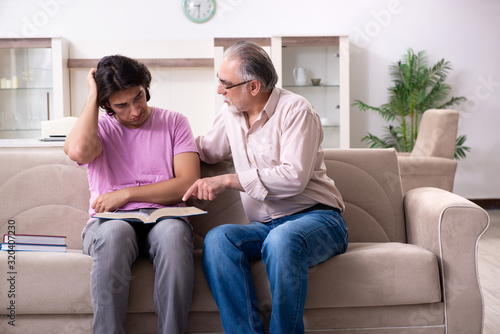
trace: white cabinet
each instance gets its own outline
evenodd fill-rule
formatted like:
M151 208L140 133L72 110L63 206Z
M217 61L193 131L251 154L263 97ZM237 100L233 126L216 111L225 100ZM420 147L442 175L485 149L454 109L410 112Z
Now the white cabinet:
M350 112L349 79L349 41L347 36L280 36L272 38L271 56L281 79L279 83L283 88L294 92L307 98L321 118L324 133L323 148L350 148ZM299 67L305 74L305 81L297 75ZM319 84L313 83L310 79L321 79Z
M41 136L41 122L45 120L57 119L70 115L69 92L69 78L67 66L68 50L66 41L61 38L0 38L0 139L36 138Z

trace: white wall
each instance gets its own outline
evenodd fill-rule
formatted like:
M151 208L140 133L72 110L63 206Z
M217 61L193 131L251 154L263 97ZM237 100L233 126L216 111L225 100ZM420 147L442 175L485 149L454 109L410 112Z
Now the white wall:
M473 148L465 160L459 161L454 192L469 198L500 198L500 163L498 126L500 121L500 45L497 40L500 29L500 2L496 0L443 0L439 1L421 0L355 0L349 1L327 0L304 1L292 0L217 0L217 13L209 23L193 24L182 15L181 0L110 1L106 0L0 0L0 37L30 37L63 36L73 43L84 41L191 40L209 40L214 37L269 37L275 35L326 35L349 34L351 39L351 100L359 99L376 106L386 102L386 88L391 84L388 72L389 64L397 60L410 47L417 51L426 50L432 63L444 58L455 66L447 82L453 87L452 95L469 97L469 102L457 108L461 113L459 132L468 136L467 145ZM364 147L360 140L367 132L381 134L384 123L379 116L361 112L351 107L351 146ZM193 88L193 98L198 93Z
M213 67L201 68L161 68L149 66L153 78L150 87L151 99L149 105L160 107L180 112L188 118L195 136L205 134L211 127L216 113L215 106L215 101L217 97L215 92L216 82ZM167 41L163 40L153 41L74 41L70 43L69 48L70 58L98 59L111 54L120 54L135 58L214 58L213 39L183 41L179 40ZM71 68L70 73L71 89L71 110L73 115L78 117L85 102L87 89L86 78L89 68Z

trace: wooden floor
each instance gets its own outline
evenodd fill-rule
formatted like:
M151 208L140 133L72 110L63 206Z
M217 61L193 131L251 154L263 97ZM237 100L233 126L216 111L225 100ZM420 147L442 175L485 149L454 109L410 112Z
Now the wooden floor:
M485 309L484 325L483 334L495 334L500 333L500 210L487 210L490 217L490 226L480 239L478 246L478 267L481 287L483 294Z

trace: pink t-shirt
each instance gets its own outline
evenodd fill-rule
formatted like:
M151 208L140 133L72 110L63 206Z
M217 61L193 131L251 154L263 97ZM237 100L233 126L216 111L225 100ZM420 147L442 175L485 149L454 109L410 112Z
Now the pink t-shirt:
M179 153L188 152L197 152L195 141L187 118L180 113L153 107L151 115L147 121L140 127L136 129L129 128L121 124L113 117L106 114L99 117L98 135L103 147L103 153L89 164L87 170L91 194L90 205L101 194L106 193L128 187L152 184L174 178L173 167L173 157ZM118 210L132 210L142 208L160 208L165 206L159 204L144 202L129 202ZM91 207L89 211L91 216L96 213ZM181 202L179 206L185 205Z

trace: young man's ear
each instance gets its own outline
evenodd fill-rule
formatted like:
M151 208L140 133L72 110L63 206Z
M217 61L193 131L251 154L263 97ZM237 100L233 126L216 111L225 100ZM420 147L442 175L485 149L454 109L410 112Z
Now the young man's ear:
M105 101L104 104L104 106L107 108L102 108L107 114L112 116L113 114L114 116L115 112L111 107L109 103L109 101ZM98 110L102 109L101 108L100 104L98 107Z

